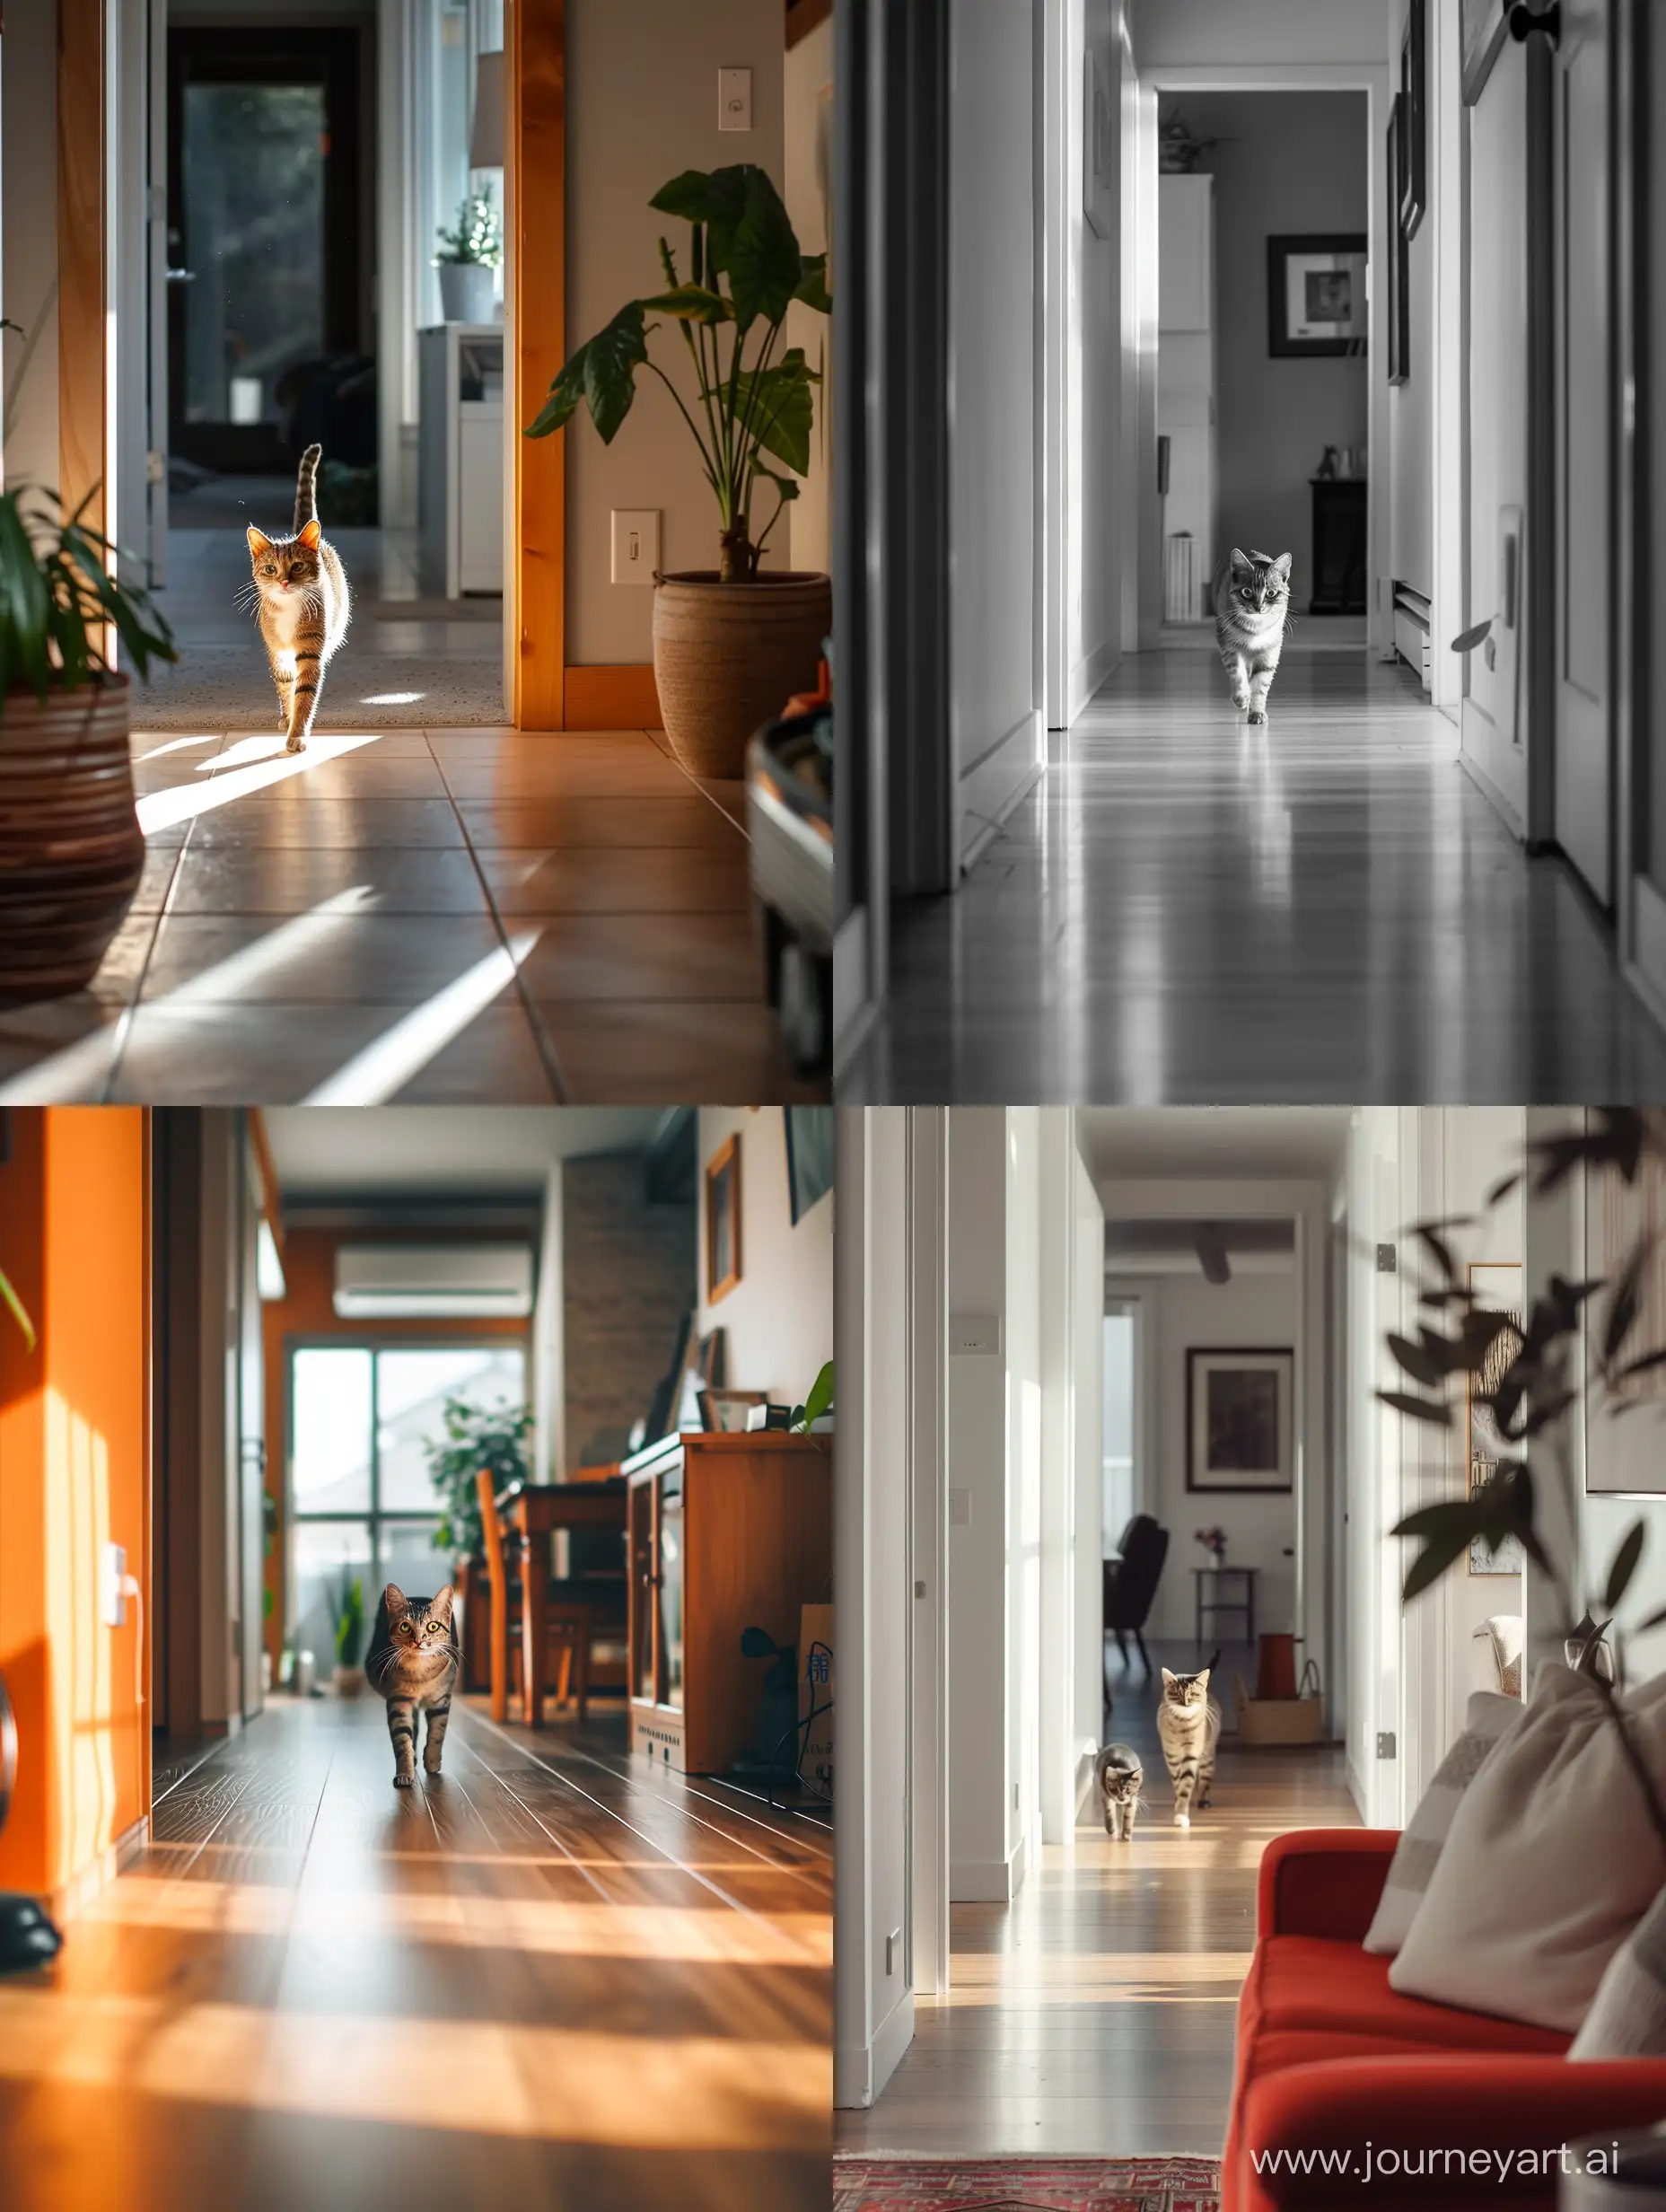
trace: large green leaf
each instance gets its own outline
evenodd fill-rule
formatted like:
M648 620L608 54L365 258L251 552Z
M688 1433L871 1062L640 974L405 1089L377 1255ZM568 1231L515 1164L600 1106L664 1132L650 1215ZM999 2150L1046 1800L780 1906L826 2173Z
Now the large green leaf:
M792 348L777 365L743 376L741 386L740 414L758 445L801 476L809 471L813 417L812 376L801 348Z
M825 253L802 257L801 276L794 295L795 299L823 313L831 313L832 301L827 287L827 257Z
M552 384L545 405L524 434L539 438L566 426L583 399L604 443L610 443L630 409L635 395L635 371L647 360L643 302L632 300L601 330L576 349Z
M669 181L648 203L655 209L706 227L705 277L711 281L729 268L734 237L745 206L753 164L736 164L709 172L688 171Z
M771 180L762 169L752 168L748 174L743 205L728 249L726 263L737 324L743 332L758 318L773 326L782 321L802 278L802 259L788 214Z
M664 293L645 299L639 303L645 312L665 314L678 320L712 325L732 318L732 311L728 302L718 294L701 285L684 282Z

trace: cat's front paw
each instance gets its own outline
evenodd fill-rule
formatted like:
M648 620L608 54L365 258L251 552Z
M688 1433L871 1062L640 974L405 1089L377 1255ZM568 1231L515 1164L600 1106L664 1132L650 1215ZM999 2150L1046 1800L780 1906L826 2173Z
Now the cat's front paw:
M1249 707L1249 695L1247 691L1234 691L1232 695L1232 702L1236 710L1241 712Z
M414 1786L414 1773L397 1773L394 1778L394 1787L401 1789L408 1789Z
M292 754L298 754L305 750L305 741L298 737L290 737L286 743L285 751Z
M1188 1813L1176 1812L1174 1818L1174 1825L1179 1828L1189 1829L1190 1821Z
M440 1777L443 1771L439 1757L430 1758L425 1754L424 1764L425 1772L431 1777Z
M1267 718L1264 710L1251 708L1248 715L1248 722L1252 724L1264 724Z

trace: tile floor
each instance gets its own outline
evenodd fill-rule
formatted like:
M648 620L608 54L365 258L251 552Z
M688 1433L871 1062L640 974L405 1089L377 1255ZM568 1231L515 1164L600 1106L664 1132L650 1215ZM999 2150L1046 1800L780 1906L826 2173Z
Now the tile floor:
M0 1011L0 1102L137 1100L148 1102L748 1102L825 1096L795 1076L761 992L740 786L693 782L647 731L531 737L489 726L317 732L306 754L286 759L276 732L136 734L135 773L150 862L133 908L90 988L70 998Z

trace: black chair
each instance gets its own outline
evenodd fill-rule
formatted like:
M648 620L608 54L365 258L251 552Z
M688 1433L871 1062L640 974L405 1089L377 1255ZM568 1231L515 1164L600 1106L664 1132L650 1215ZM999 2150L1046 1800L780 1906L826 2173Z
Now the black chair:
M1119 1558L1103 1562L1103 1610L1105 1632L1114 1636L1125 1666L1127 1663L1127 1637L1133 1636L1148 1679L1153 1672L1143 1637L1143 1628L1153 1602L1169 1548L1170 1534L1149 1514L1136 1514L1124 1530L1118 1547Z

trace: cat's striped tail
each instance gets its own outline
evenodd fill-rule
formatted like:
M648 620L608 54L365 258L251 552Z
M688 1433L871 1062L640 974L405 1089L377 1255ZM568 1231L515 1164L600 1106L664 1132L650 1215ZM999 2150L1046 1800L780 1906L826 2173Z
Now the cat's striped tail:
M317 516L315 491L317 470L321 457L321 446L315 443L308 447L303 454L299 466L293 531L297 533Z

